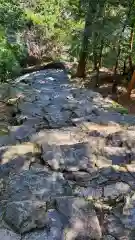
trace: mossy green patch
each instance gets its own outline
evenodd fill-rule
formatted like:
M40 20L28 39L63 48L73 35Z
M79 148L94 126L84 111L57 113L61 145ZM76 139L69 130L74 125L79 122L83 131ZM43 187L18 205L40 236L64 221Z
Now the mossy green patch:
M116 102L112 101L112 107L111 105L110 110L113 110L122 114L128 114L128 109L123 107L123 106L119 104Z
M17 104L19 100L19 98L10 98L9 100L8 98L7 105L13 106Z
M0 136L8 135L9 134L9 130L8 127L2 126L0 126Z

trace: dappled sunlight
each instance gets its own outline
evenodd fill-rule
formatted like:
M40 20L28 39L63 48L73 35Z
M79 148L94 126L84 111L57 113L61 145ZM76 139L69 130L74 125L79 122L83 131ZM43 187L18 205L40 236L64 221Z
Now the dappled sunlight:
M78 1L71 0L63 1L23 0L19 1L4 0L0 2L0 79L1 83L0 90L0 240L135 240L135 89L133 89L135 81L135 35L135 20L134 16L135 0L125 1L109 1L105 0L93 1Z
M112 84L105 83L107 84L103 84L98 88L96 88L96 91L100 93L103 97L108 97L113 100L114 100L123 107L126 108L129 114L134 114L135 112L135 102L134 91L133 89L130 97L130 100L127 96L127 91L125 87L123 86L118 86L118 95L116 99L116 97L112 95ZM95 90L92 86L91 89Z
M29 143L16 144L18 145L13 146L1 147L0 152L2 149L6 151L2 154L1 159L1 164L4 164L9 162L13 160L26 154L31 154L32 156L32 153L36 153L36 150L38 153L38 148L37 150L35 146L34 145L34 144L27 142Z
M32 135L31 140L32 142L36 142L40 144L44 143L45 144L54 144L58 145L63 144L69 144L69 145L73 143L75 143L78 141L75 138L75 137L77 133L76 134L76 129L74 128L70 129L72 128L66 129L67 128L63 129L65 128L57 130L45 130L47 129L42 130L38 133Z

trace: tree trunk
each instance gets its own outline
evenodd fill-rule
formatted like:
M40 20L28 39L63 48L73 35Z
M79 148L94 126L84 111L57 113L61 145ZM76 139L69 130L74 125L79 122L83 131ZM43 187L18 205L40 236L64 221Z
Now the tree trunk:
M124 62L123 71L122 75L124 76L126 73L126 59Z
M97 49L97 45L98 33L96 32L94 33L93 42L94 42L93 45L93 70L96 71L97 69L98 60Z
M95 87L99 87L99 62L97 63L96 74L96 82Z
M116 77L119 60L119 58L121 51L121 46L120 46L122 41L122 37L124 32L127 25L127 23L129 19L132 8L135 1L135 0L132 0L130 6L129 5L129 10L127 14L127 17L123 26L119 41L117 52L116 63L115 62L114 76L112 89L112 93L116 94L117 90L117 85L118 85Z
M120 53L121 52L120 43L119 44L118 50L117 57L115 64L114 73L113 80L112 93L115 94L116 94L117 90L117 87L118 83L116 78L118 66Z
M96 52L93 52L94 56L93 57L93 71L96 71L97 67L97 56Z
M128 98L130 98L131 92L135 84L135 71L134 71L130 82L128 86L127 93Z
M99 71L102 65L102 53L104 44L103 39L103 38L101 35L101 39L99 43L100 33L95 33L94 46L95 46L94 48L96 57L96 61L94 62L96 73L96 78L95 87L99 87ZM97 17L101 17L103 18L102 20L102 24L104 27L104 21L105 7L105 3L107 2L103 1L100 4L98 15Z
M85 77L86 64L87 60L88 46L88 41L89 43L88 39L89 40L87 36L84 36L83 38L82 49L80 55L79 63L78 64L76 76L79 77Z
M102 66L102 56L104 44L104 42L102 38L100 48L99 61L99 68L103 67Z
M79 62L78 64L77 71L75 76L78 77L85 77L86 64L88 55L88 51L89 39L92 34L91 29L90 29L92 25L92 20L93 22L91 15L91 10L93 15L94 16L97 10L97 5L98 1L95 0L94 4L93 2L92 4L90 0L89 3L89 5L87 14L85 22L84 35L83 34L82 48L80 54Z
M132 22L131 27L130 36L129 41L129 45L130 53L128 57L128 61L129 65L130 73L133 74L133 69L132 56L131 57L132 53L133 46L134 34L134 25ZM125 58L123 69L123 76L127 74L126 69L126 60Z
M97 55L96 51L93 51L93 70L94 72L97 68Z
M131 29L129 43L130 49L129 62L130 71L133 73L133 69L132 58L132 51L133 47L134 33L134 23L131 24Z

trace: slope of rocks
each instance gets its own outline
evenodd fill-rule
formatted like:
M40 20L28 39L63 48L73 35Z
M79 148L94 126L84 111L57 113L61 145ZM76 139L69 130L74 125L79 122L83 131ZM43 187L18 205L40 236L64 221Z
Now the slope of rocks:
M73 87L69 82L67 77L63 71L51 70L42 71L25 75L17 79L10 85L4 84L0 92L0 153L1 157L0 174L0 240L79 240L83 239L124 240L130 240L135 239L135 166L134 162L135 156L135 116L121 114L113 110L113 103L108 99L95 92L81 88Z

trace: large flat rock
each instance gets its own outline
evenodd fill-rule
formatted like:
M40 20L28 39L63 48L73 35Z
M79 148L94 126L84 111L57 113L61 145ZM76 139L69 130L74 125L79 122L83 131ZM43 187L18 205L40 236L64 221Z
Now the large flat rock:
M17 234L12 231L5 229L1 228L0 231L0 240L21 240L21 236Z
M13 201L17 201L30 200L30 199L34 200L38 199L41 200L45 200L45 201L51 197L58 196L66 196L73 193L70 187L66 181L61 173L49 173L44 171L24 170L26 171L22 171L19 175L15 174L10 176L5 188L4 191L3 195L0 196L1 200L6 200L9 202Z

